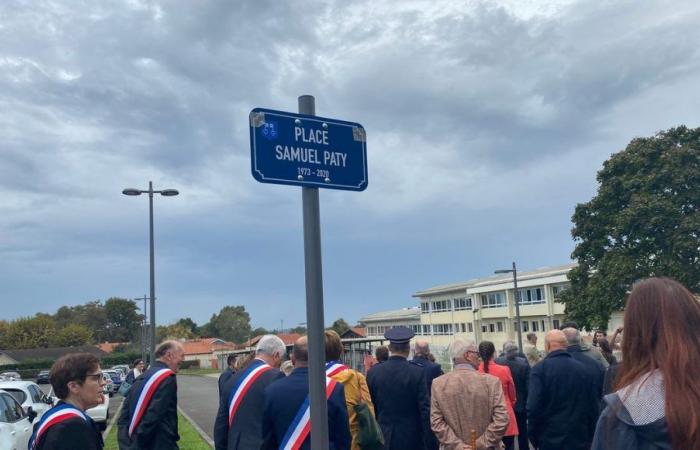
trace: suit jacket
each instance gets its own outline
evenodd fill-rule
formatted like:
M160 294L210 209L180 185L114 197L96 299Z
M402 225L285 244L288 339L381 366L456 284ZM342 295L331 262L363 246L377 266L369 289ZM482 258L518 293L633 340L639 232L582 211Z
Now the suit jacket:
M138 426L130 439L128 432L132 412L138 400L137 396L146 380L154 373L159 370L168 367L162 361L155 361L147 371L136 379L124 401L121 415L118 421L118 440L120 450L177 450L179 442L177 408L177 384L175 376L170 376L161 382L154 394Z
M427 389L428 395L430 395L432 383L434 379L444 374L440 364L435 363L421 356L416 356L410 362L419 366L423 368L425 372L426 378Z
M548 354L544 360L534 366L531 371L530 387L527 404L528 431L532 445L541 450L586 450L590 449L598 408L598 404L594 388L587 375L585 366L573 358L571 354L564 350L556 350Z
M586 372L588 375L590 382L594 385L598 399L602 399L602 393L606 368L601 363L587 355L580 345L570 345L567 349L574 359L582 363L586 368Z
M220 375L218 379L219 396L220 395L221 395L223 389L226 382L227 381L233 377L234 373L230 367L227 367Z
M525 413L530 375L530 366L525 358L517 357L510 359L506 357L496 358L496 363L501 365L508 366L511 372L512 378L515 384L516 394L517 399L514 407L515 413Z
M265 440L261 449L278 449L289 427L309 393L308 384L308 368L295 368L289 376L280 379L270 384L265 390L265 403L262 424L262 430ZM327 402L328 408L329 450L349 450L351 446L351 437L349 429L349 423L342 383L337 383ZM311 437L310 433L299 449L303 450L311 450Z
M477 445L479 449L490 448L500 448L500 442L507 428L509 419L502 387L500 381L494 376L480 373L473 369L456 367L453 371L434 380L431 398L431 426L437 437L446 450L462 450L465 444L470 444L471 431L475 430L477 434Z
M102 450L104 445L101 434L97 429L94 422L89 417L87 422L81 418L71 418L50 427L41 438L36 446L36 450ZM61 400L55 406L65 403ZM35 432L38 422L34 424L34 430ZM48 410L45 414L50 414L52 410Z
M499 379L501 383L505 398L505 402L509 417L509 421L505 436L513 436L518 435L518 427L513 408L516 402L516 391L509 367L490 362L488 367L489 369L489 373ZM482 362L479 367L479 372L484 372L484 366Z
M421 367L410 363L402 356L391 356L387 361L373 367L368 373L367 380L371 396L374 403L376 415L384 437L386 450L422 450L432 446L430 426L430 403L428 394L426 389L425 372Z
M244 369L232 374L224 384L220 394L219 407L214 426L214 438L216 450L236 450L259 449L263 441L262 424L261 419L263 415L265 403L265 390L270 384L285 376L280 370L274 368L263 373L252 383L242 400L235 415L234 420L229 428L228 418L229 400L235 386L239 383L240 379L246 376L249 366ZM251 364L260 365L260 360L255 359Z

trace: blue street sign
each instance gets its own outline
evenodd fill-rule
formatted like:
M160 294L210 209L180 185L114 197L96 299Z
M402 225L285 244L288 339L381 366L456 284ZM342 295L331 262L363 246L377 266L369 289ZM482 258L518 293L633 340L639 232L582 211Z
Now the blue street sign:
M366 149L366 132L360 124L333 119L259 108L254 108L250 114L251 166L253 176L258 182L359 191L366 189L368 183Z

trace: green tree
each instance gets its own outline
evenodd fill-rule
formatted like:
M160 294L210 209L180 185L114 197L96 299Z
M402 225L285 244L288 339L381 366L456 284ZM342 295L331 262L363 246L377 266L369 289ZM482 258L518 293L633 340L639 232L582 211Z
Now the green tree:
M342 318L338 318L340 319L335 320L331 326L330 329L331 329L335 331L340 335L346 331L350 328L349 324Z
M692 129L682 126L658 133L654 137L633 139L625 149L606 161L597 176L599 186L597 195L587 203L577 205L572 220L574 224L572 235L577 244L571 256L578 261L578 266L569 273L571 288L562 293L559 300L565 304L567 317L588 328L606 326L612 311L623 308L626 293L634 281L651 276L670 276L684 284L693 292L700 292L700 188L700 128Z
M136 338L139 334L140 326L143 316L137 313L138 307L135 301L126 299L113 297L108 299L104 305L106 321L107 337L109 341L116 342L127 342Z
M210 336L219 338L237 343L241 343L250 338L251 332L250 318L249 313L245 311L245 306L227 306L221 309L219 314L214 314L209 322L206 326L206 330L211 332Z
M31 318L20 318L8 324L5 337L7 348L24 349L42 347L44 348L52 346L56 335L56 330L52 318L44 315Z
M0 349L3 349L8 348L7 339L7 335L9 327L9 323L8 322L4 320L0 320Z
M84 325L72 323L66 326L58 331L53 341L53 345L60 347L80 346L90 344L93 338L91 330Z
M197 325L191 318L187 317L188 318L183 318L179 319L175 324L180 325L190 330L193 335L198 335L198 327Z
M78 305L72 308L73 312L73 318L74 322L84 325L92 331L95 342L101 342L108 341L109 337L108 322L105 307L99 299L94 301L89 301L82 305Z

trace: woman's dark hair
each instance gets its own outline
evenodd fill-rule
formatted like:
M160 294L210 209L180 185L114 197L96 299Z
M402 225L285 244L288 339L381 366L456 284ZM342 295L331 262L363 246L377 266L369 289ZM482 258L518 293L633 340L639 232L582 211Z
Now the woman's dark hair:
M100 361L96 356L88 353L75 353L62 356L55 362L50 370L49 379L56 395L60 399L66 399L69 394L68 382L74 381L82 385L85 382L86 376L90 372L95 371L99 367Z
M380 346L375 349L375 356L378 362L382 362L388 360L389 356L389 351L387 347L385 346Z
M143 360L139 358L137 359L135 359L132 364L132 367L135 368L138 364L143 362Z
M672 446L677 450L700 450L700 354L700 301L681 284L671 278L649 278L635 284L626 304L624 320L624 338L622 342L622 351L624 356L616 382L616 390L631 385L657 369L662 373L665 392L665 417Z
M484 373L489 373L489 368L488 370L489 363L495 353L495 347L493 343L489 341L483 341L479 344L478 351L483 363Z

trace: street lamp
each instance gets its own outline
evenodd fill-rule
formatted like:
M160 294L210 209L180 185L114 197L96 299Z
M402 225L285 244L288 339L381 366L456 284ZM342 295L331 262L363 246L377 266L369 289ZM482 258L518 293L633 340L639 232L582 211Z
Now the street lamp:
M157 193L167 197L175 196L180 193L174 189L169 189L154 191L152 181L149 181L149 190L141 190L133 188L127 188L122 191L123 195L133 196L137 196L148 193L149 197L149 219L150 231L149 235L150 241L150 345L150 355L149 364L153 364L155 357L155 348L156 340L155 336L156 326L155 301L155 283L154 242L153 207L153 195Z
M518 340L519 351L523 353L522 340L522 325L520 315L520 310L519 305L520 301L519 297L520 297L518 290L517 283L517 274L516 263L512 261L512 269L502 269L493 271L496 274L511 273L513 274L514 292L514 297L516 309L516 313Z

